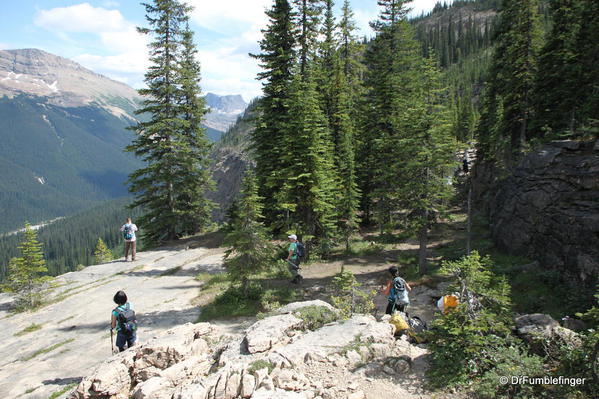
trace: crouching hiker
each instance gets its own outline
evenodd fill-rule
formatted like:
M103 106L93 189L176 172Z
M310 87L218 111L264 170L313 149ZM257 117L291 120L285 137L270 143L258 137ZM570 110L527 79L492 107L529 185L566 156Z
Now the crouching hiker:
M389 282L385 291L388 295L388 304L385 313L392 315L395 310L406 313L407 316L406 308L410 304L408 293L411 289L410 285L405 280L399 276L399 272L397 267L394 266L388 269L393 279Z
M113 299L118 306L112 311L111 320L111 338L112 336L112 331L116 328L117 333L116 344L120 352L125 351L125 345L129 348L135 345L136 339L136 335L137 325L135 313L131 304L127 300L127 296L124 291L121 290L116 293Z

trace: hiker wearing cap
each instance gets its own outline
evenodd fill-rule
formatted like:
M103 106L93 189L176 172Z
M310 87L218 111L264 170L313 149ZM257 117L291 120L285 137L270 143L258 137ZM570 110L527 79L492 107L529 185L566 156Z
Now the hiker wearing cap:
M392 277L392 280L388 284L384 292L388 294L388 303L385 314L393 314L395 310L406 313L406 307L410 304L408 293L411 289L410 285L405 280L399 276L399 272L397 267L394 266L388 269L388 270Z
M296 284L300 282L303 277L299 274L300 264L300 253L299 247L300 245L295 234L292 234L288 236L290 244L288 248L288 253L287 262L291 273L293 277L291 282Z
M124 225L119 229L123 233L123 237L125 240L125 263L128 259L129 250L131 250L132 261L136 261L136 237L135 233L138 229L136 225L132 223L130 216Z

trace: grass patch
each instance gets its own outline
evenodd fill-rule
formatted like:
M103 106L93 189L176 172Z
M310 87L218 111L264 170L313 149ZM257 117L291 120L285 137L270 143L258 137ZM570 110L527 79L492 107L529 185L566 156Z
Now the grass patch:
M72 338L58 343L46 348L41 349L21 359L23 361L27 361L32 359L36 357L52 351L58 348L71 342L76 341L74 340L76 339Z
M122 271L114 274L113 276L117 276L126 275L143 269L146 265L139 265L131 269Z
M71 390L77 386L77 384L76 383L72 383L57 391L56 391L47 398L50 399L55 399L61 396L67 392Z
M336 313L323 306L312 305L305 307L301 308L294 314L298 317L304 321L304 327L311 331L318 329L326 324L337 320L338 318Z
M214 274L206 273L199 273L195 278L196 280L205 283L201 287L202 290L207 290L214 287L219 287L225 284L230 282L228 275L225 273Z
M269 374L274 370L275 366L274 364L265 360L261 359L255 361L251 363L247 371L251 374L255 373L257 371L262 369L267 368Z
M359 353L359 348L362 347L368 347L368 348L372 346L372 342L365 342L361 341L361 336L357 335L354 339L354 340L349 343L342 348L340 350L338 353L344 356L350 351L355 351Z
M212 302L203 307L200 315L198 321L206 321L218 319L246 316L255 316L261 312L268 312L284 304L299 300L300 298L298 291L289 287L267 288L260 282L253 280L250 284L247 296L244 296L240 287L233 285L229 286L225 291L216 296Z
M39 385L38 387L32 388L27 389L25 392L25 394L28 394L33 392L39 388Z
M33 323L24 329L14 334L14 336L22 336L28 333L36 331L42 328L42 324L37 324Z
M157 277L170 276L175 274L179 272L182 268L182 266L178 266L171 268L164 271L157 276Z

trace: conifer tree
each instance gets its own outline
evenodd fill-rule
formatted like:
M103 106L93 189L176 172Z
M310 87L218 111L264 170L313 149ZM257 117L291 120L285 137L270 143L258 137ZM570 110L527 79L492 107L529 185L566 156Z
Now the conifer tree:
M147 115L149 120L137 123L132 129L137 133L135 140L125 149L146 161L146 166L132 173L129 178L130 184L129 190L137 194L133 207L142 207L146 213L138 220L144 231L144 239L153 244L178 238L184 233L194 232L206 222L207 202L202 199L204 190L209 186L205 173L207 146L199 122L205 110L198 98L199 67L193 60L194 50L189 33L185 34L184 26L191 8L183 5L176 0L155 0L151 3L144 4L149 28L137 28L140 32L152 35L154 40L150 45L150 60L152 64L145 75L146 87L138 92L146 98L137 113Z
M282 145L287 151L281 156L285 168L281 170L284 182L281 192L277 194L277 201L286 218L282 222L287 231L291 229L299 233L308 244L314 237L324 253L328 252L331 241L335 233L335 193L337 189L333 157L333 149L326 119L319 106L315 84L310 77L303 81L299 74L294 80L289 103L289 111L292 116L288 130Z
M527 0L523 1L505 0L503 3L502 12L496 35L496 44L484 106L478 131L480 136L481 150L490 151L481 153L483 158L497 157L503 164L509 167L513 166L524 149L527 141L527 133L532 116L533 104L533 92L537 70L537 58L540 40L538 13L538 0Z
M374 214L381 229L388 226L391 221L391 212L394 207L395 198L390 195L394 183L399 177L386 167L395 161L397 148L394 147L392 139L399 134L400 126L399 122L404 114L418 80L416 68L418 64L419 55L418 46L413 37L413 33L406 19L408 10L405 6L406 1L394 0L379 0L382 9L380 19L372 24L377 33L365 56L367 68L365 83L366 93L363 106L365 110L361 129L359 155L359 185L363 195L362 208L367 223Z
M113 256L112 252L108 248L105 243L100 237L98 240L94 252L94 258L95 264L101 264L109 262L113 260Z
M358 210L360 194L357 186L355 164L354 135L354 128L351 117L350 89L345 76L340 58L336 55L334 61L334 72L331 89L331 117L329 123L335 146L335 164L339 181L339 190L337 196L337 209L338 227L343 236L347 252L349 249L349 241L351 234L357 230L358 224Z
M240 283L242 287L242 291L247 297L249 278L267 269L272 261L274 250L267 237L267 231L262 221L262 199L258 194L257 180L250 169L245 175L239 197L236 203L237 207L234 217L230 222L231 232L225 237L225 244L232 247L226 252L223 264L232 281Z
M428 231L438 214L444 213L453 191L447 181L455 167L455 152L457 148L452 132L449 110L446 104L447 92L440 84L440 74L431 59L424 59L420 74L420 84L401 123L405 126L393 141L393 145L398 149L395 153L395 163L388 165L389 169L399 177L394 185L392 196L398 199L399 209L411 209L411 222L418 232L419 244L419 270L421 275L427 274L427 259Z
M179 228L180 234L195 234L210 222L210 211L215 205L205 197L205 192L214 188L209 169L211 144L209 143L201 123L207 111L205 100L201 93L200 80L200 65L196 58L197 50L193 42L193 33L187 25L182 34L182 51L178 71L181 90L179 104L182 121L182 140L180 161L184 166L177 189L175 201L179 222Z
M321 0L293 0L297 10L297 20L296 24L299 30L297 41L298 42L299 72L303 79L306 77L309 64L313 59L316 46L316 38L318 34L318 28L320 17L322 11Z
M282 167L281 158L284 152L282 145L284 134L288 129L289 121L288 99L290 95L290 88L295 57L294 47L296 42L296 29L293 22L295 16L288 0L275 0L273 8L265 12L270 19L269 26L263 32L264 36L260 43L261 54L251 55L258 59L263 70L258 74L258 78L263 81L263 95L259 108L260 114L255 131L251 135L254 158L256 162L256 173L261 196L265 198L266 221L272 221L277 218L277 208L274 197L276 192L280 192L284 179L279 172Z
M8 274L6 278L4 288L8 291L16 294L16 308L21 310L26 309L33 308L41 304L42 298L41 290L45 282L50 278L44 275L47 271L42 250L42 244L37 241L37 234L36 230L32 229L29 223L25 223L24 238L18 246L21 256L10 260L8 267Z

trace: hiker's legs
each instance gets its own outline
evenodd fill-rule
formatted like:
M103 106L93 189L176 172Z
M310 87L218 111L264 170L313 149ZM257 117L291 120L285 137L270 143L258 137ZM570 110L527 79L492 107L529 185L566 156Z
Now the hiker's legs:
M130 241L125 241L125 260L127 260L131 243Z
M392 315L393 311L393 307L394 303L395 302L389 301L385 312L387 314Z
M127 335L119 331L117 334L116 343L116 345L121 353L123 351L127 348L133 347L136 341L136 332L131 335Z
M117 331L116 343L117 348L118 346L119 352L120 352L124 351L127 339L126 336L119 331L118 333Z
M134 261L136 258L136 241L132 241L131 244L132 260Z

